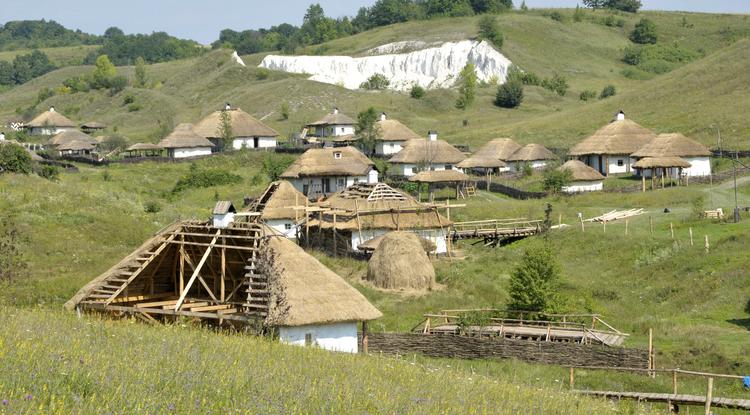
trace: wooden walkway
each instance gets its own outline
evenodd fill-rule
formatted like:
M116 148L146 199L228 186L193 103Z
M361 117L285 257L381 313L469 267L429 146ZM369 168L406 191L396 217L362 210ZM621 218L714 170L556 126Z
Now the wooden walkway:
M515 219L499 219L464 222L458 222L454 223L450 231L450 236L454 241L462 239L482 239L486 246L495 245L499 244L502 240L512 240L524 238L538 234L541 230L541 220L527 220L524 218L517 218Z
M598 391L580 390L575 390L572 392L580 394L615 399L630 399L648 402L658 402L669 403L679 405L687 405L706 406L706 396L678 394L639 392ZM712 397L710 406L714 407L745 410L750 411L750 400L718 397Z

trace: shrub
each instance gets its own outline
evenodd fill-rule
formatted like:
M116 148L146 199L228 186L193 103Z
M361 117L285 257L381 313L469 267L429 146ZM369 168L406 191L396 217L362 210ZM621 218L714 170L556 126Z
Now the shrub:
M521 167L521 171L524 177L529 177L533 176L534 172L534 170L530 163L524 163Z
M8 215L3 215L0 225L0 281L11 281L25 275L28 267L28 263L24 260L20 245L27 241L23 234L18 228L13 218Z
M420 99L424 97L425 95L425 89L419 85L418 84L414 84L411 89L410 92L410 96L415 99Z
M193 163L188 174L180 178L172 189L172 193L175 194L191 188L203 188L221 185L232 184L238 183L242 181L242 177L222 169L209 169L201 170Z
M588 101L594 99L597 95L596 91L592 90L586 90L582 92L581 91L579 98L582 101Z
M630 65L638 65L641 61L641 49L637 47L628 47L624 49L622 61Z
M565 96L566 93L569 86L565 77L555 73L552 78L542 80L542 86L547 89L556 93L560 96Z
M144 204L144 211L147 213L157 213L161 211L161 206L155 201L149 201Z
M261 80L265 80L270 76L270 72L268 69L264 68L259 68L256 72L256 79Z
M553 20L558 22L562 22L563 20L563 15L557 11L554 11L550 13L549 17Z
M460 73L459 76L459 96L455 104L456 108L461 109L467 109L473 102L476 96L477 78L474 64L467 63Z
M111 79L109 84L110 94L114 95L124 90L128 86L128 81L126 77L121 75L117 75Z
M606 85L602 90L599 96L600 99L605 99L609 97L617 95L616 94L616 89L614 85Z
M123 98L123 104L121 105L127 105L131 104L135 102L135 96L131 94L126 94Z
M27 175L32 173L32 162L31 155L22 146L8 143L0 144L0 172L13 172Z
M38 104L54 96L55 92L51 89L47 87L43 87L43 88L39 90L37 97L37 104Z
M142 105L138 103L134 103L127 106L128 113L129 112L136 112L141 110L142 109Z
M566 169L561 171L551 166L546 168L543 174L543 189L548 192L555 194L561 192L562 188L568 185L572 180L572 172Z
M636 24L634 30L631 32L629 37L631 41L640 44L653 44L657 43L658 37L656 31L656 25L650 19L643 18Z
M35 173L39 176L53 182L58 180L60 171L56 166L46 165L40 165L36 170L35 168Z
M289 106L286 102L282 102L280 109L281 116L283 120L288 120L289 116Z
M373 90L382 90L387 89L390 84L390 82L384 74L376 73L369 77L368 80L360 84L360 89Z
M99 147L104 151L112 151L116 149L125 149L127 146L127 140L123 136L116 134L112 134L114 135L109 136L101 143Z
M516 80L511 80L499 86L494 103L498 106L505 108L515 108L521 105L523 98L523 83Z
M554 312L559 302L559 297L557 293L560 269L553 251L547 246L533 246L526 249L519 264L511 272L509 293L510 299L509 308L515 310L545 312Z
M492 15L485 15L478 21L478 32L480 40L486 40L493 44L498 49L502 48L504 40L504 37L498 26L496 17Z
M293 161L291 157L274 154L268 154L263 158L261 171L272 181L278 180L281 174L290 166Z

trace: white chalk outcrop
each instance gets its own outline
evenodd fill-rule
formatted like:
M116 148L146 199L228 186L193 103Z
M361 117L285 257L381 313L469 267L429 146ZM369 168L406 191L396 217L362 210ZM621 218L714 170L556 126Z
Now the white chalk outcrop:
M416 84L429 89L450 87L454 85L460 71L469 62L474 64L479 81L491 81L494 77L501 83L505 81L508 70L512 62L486 42L467 41L449 42L438 46L400 54L386 54L362 57L336 56L291 56L269 55L265 57L259 66L269 69L293 73L310 74L310 80L342 86L349 89L356 89L371 76L377 73L385 75L390 81L390 89L406 91ZM383 45L388 47L375 48L375 50L393 50L393 45ZM416 42L408 45L415 46Z
M237 51L233 51L231 58L238 64L244 67L246 65L240 56L238 55Z

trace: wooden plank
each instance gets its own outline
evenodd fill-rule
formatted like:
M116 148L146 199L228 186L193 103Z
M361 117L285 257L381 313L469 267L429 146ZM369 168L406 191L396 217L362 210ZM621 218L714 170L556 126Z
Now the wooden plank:
M112 302L113 304L118 303L141 301L159 299L171 297L173 295L170 293L161 293L157 294L153 294L137 295L125 297L121 297L117 298Z
M179 310L166 310L154 308L140 309L133 307L124 306L106 305L103 303L82 303L86 308L94 310L113 311L119 311L133 313L147 312L151 314L170 315L178 315L192 317L215 319L222 318L226 320L231 320L245 322L254 320L253 318L249 318L239 314L235 315L219 315L215 313L200 312Z
M184 290L180 296L175 309L179 311L185 299L187 294L195 281L199 275L199 273L209 256L221 233L221 229L216 231L216 232L211 242L202 257L198 264L194 269L194 271L187 283Z
M213 311L226 309L232 306L229 304L219 304L217 305L207 305L195 307L192 308L191 311L199 312L208 311Z
M157 307L169 305L175 305L178 301L178 299L175 299L171 300L167 300L163 301L151 302L135 304L136 309L137 308L142 308Z

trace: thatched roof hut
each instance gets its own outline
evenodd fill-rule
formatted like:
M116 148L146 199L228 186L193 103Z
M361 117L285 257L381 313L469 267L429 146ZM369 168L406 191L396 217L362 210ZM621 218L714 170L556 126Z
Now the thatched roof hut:
M291 207L304 204L307 198L304 194L295 189L293 185L287 181L282 180L269 184L269 190L273 188L267 199L260 201L262 203L261 216L262 220L299 219L305 216L305 211L296 211Z
M471 181L471 177L457 170L448 170L434 171L430 170L428 171L423 171L409 178L409 181L421 183L450 183Z
M557 169L560 171L570 171L572 175L572 180L575 182L585 182L600 181L606 178L596 170L588 166L584 163L578 160L569 160Z
M646 169L669 168L688 168L692 165L686 160L679 157L644 157L636 162L633 167L637 169Z
M707 147L678 133L672 133L668 134L660 134L653 140L632 154L634 158L653 157L707 157L712 154Z
M384 236L369 262L368 267L367 279L377 287L385 289L410 290L431 290L435 284L435 270L426 254L419 237L411 232L390 232Z
M619 114L615 119L576 145L569 151L569 155L574 157L589 155L630 155L652 141L657 135L650 130L629 119L625 119L624 114Z
M106 128L106 124L99 122L90 121L85 123L80 126L82 130L91 132L92 131L102 130Z
M518 150L509 157L506 161L525 162L543 160L552 160L557 159L557 156L545 147L539 144L532 143L525 146Z
M75 141L88 143L94 146L98 144L97 140L87 134L77 130L67 130L59 133L53 136L50 140L50 145L58 147L65 144L70 143Z
M497 138L488 142L476 151L475 156L479 156L492 158L504 161L506 161L517 151L522 148L520 145L510 138Z
M420 139L408 140L404 145L403 149L392 157L388 162L398 164L413 164L417 165L424 164L456 164L467 158L461 151L444 141L438 140Z
M378 140L385 141L406 141L414 139L421 139L419 135L396 119L387 119L384 112L376 123L377 128L379 128L380 135L379 135Z
M291 179L306 177L331 176L366 176L374 167L374 163L356 148L348 146L346 147L309 149L304 153L281 174L280 178Z
M273 326L285 326L289 327L347 322L369 321L382 317L382 313L378 310L360 293L339 276L291 241L283 237L273 236L267 239L266 245L274 261L271 268L274 275L271 281L273 295L266 323Z
M228 113L231 126L232 137L276 137L280 134L273 129L239 108L231 108L213 112L194 125L193 130L195 133L205 138L221 138L220 134L222 123L222 113Z
M180 123L170 134L160 141L158 145L163 148L171 149L172 148L193 148L214 147L214 144L204 137L194 132L192 124L186 123Z
M59 151L62 152L70 151L71 152L87 152L92 150L96 147L90 143L85 141L73 140L74 141L69 141L59 145L55 148Z
M318 120L311 123L307 124L307 126L311 126L318 127L316 126L339 125L355 125L357 122L353 119L339 112L338 108L335 108L331 113L327 114L322 118Z
M163 150L163 147L157 144L149 143L137 143L128 147L125 151L133 152L136 151L158 151Z
M26 124L27 128L61 127L71 128L75 128L76 124L65 116L54 110L54 107L50 107L50 109L42 113Z
M476 153L461 162L457 164L457 167L464 169L487 169L504 168L508 165L503 161L497 158L486 155Z

